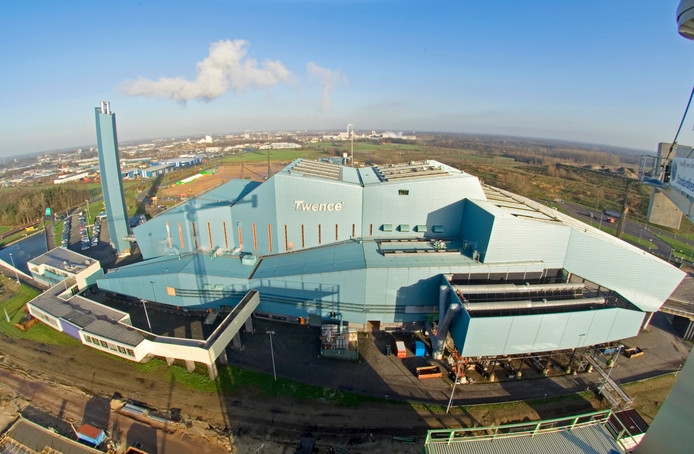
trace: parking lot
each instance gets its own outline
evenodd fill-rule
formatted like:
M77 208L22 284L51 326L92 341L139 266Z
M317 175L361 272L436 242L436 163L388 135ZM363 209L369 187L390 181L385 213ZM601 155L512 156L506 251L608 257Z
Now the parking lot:
M243 348L228 355L232 364L272 374L268 331L272 331L277 374L304 383L383 398L428 402L447 403L451 394L452 380L446 373L440 378L418 379L414 372L417 367L429 364L440 365L431 358L414 356L413 341L419 335L380 332L373 334L359 333L360 358L357 363L319 357L319 328L253 319L255 333L242 333ZM571 394L595 388L602 383L602 377L595 371L591 373L566 374L561 367L553 367L549 377L543 377L524 362L521 378L507 378L502 366L496 366L497 381L489 382L477 372L469 373L475 377L474 383L456 386L455 404L467 404L535 399ZM626 347L639 346L645 353L630 360L623 353L618 356L611 371L611 377L619 382L635 381L679 370L690 353L691 343L681 340L663 314L657 313L653 318L651 327L634 338L623 340ZM406 359L400 359L393 355L387 356L384 346L403 338L408 349ZM585 354L600 354L587 348Z

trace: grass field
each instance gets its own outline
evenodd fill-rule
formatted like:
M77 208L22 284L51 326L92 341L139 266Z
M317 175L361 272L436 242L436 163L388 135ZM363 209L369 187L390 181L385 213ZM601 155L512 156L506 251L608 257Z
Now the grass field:
M37 323L28 330L24 331L18 328L16 324L20 323L27 312L25 304L38 295L39 291L28 286L16 284L12 279L2 277L3 288L6 289L5 293L0 299L3 310L1 314L0 328L0 332L12 338L19 339L26 339L45 344L60 345L75 345L80 343L77 340L53 329L42 323ZM9 324L5 317L5 311L10 318Z

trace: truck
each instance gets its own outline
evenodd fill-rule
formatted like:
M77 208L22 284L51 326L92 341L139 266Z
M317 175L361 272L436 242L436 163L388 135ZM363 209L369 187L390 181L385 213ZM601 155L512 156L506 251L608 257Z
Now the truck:
M603 212L604 215L611 218L617 219L621 218L621 213L619 212L607 209L606 208Z

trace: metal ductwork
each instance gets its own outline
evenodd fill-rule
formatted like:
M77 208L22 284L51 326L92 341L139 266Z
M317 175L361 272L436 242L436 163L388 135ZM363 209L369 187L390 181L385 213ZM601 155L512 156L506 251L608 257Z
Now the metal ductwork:
M573 291L582 290L586 287L584 283L554 283L552 284L537 284L533 285L529 284L522 285L512 284L494 284L472 285L456 285L455 290L465 295L492 293L518 293L539 292L562 291Z
M453 318L457 313L461 312L462 308L461 304L457 303L452 303L449 307L442 322L440 322L436 341L436 345L434 350L433 355L435 359L441 359L445 345L445 341L447 336L450 324Z
M509 310L516 310L573 306L604 304L606 298L598 297L589 298L562 300L544 300L534 301L530 300L514 301L487 302L473 303L463 303L464 310L471 312Z
M439 322L442 321L445 314L445 310L448 299L449 287L446 285L441 285L439 288Z

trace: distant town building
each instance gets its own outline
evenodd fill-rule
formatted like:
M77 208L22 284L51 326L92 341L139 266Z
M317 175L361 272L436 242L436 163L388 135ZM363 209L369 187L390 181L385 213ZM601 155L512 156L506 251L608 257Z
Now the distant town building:
M53 184L62 184L68 182L75 181L79 181L83 179L88 177L89 173L87 172L79 172L81 173L67 174L63 175L59 175L58 178L53 180Z

